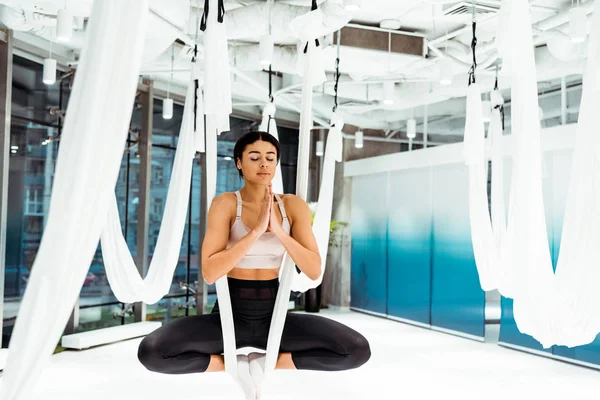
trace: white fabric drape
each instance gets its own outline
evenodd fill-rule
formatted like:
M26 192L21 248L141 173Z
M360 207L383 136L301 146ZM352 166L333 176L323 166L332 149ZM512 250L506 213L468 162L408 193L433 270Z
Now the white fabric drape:
M595 111L600 104L598 68L600 21L600 3L596 3L589 44L579 122L577 128L576 141L557 269L554 275L548 242L543 199L540 136L538 113L536 75L529 11L527 2L506 0L502 4L501 16L497 40L505 64L504 69L512 78L511 114L513 134L515 138L515 151L513 159L512 182L506 233L502 231L502 215L497 207L492 210L494 224L498 226L496 248L500 262L495 268L495 285L503 295L514 298L513 311L518 330L535 338L546 348L554 345L577 346L590 343L600 331L600 318L596 311L600 296L598 288L600 253L597 244L600 239L600 176L596 167L598 138L595 134ZM480 243L474 253L479 254L489 235L485 235L485 241L474 237L473 244ZM472 234L488 233L489 229L480 227ZM477 267L480 271L486 269L485 260ZM471 214L478 214L477 208L471 207ZM492 193L495 199L498 195L497 190ZM496 182L496 190L503 182ZM494 152L496 158L502 156Z
M493 108L488 129L488 139L491 143L492 178L491 185L491 218L495 247L492 251L494 256L498 258L492 266L495 283L491 285L491 289L495 288L504 293L511 293L512 287L512 278L511 271L502 260L511 245L506 230L506 215L504 193L504 169L502 139L503 132L502 127L502 116L499 108ZM493 98L499 96L501 102L501 96L496 91L492 93L492 106L496 105L501 106L500 102L494 103ZM487 190L485 203L487 203Z
M498 270L499 257L496 250L496 246L492 229L488 207L487 182L487 160L485 154L484 124L482 110L481 91L478 84L474 83L469 86L467 94L467 112L465 128L464 149L465 162L469 167L469 199L471 235L475 260L478 270L481 287L485 290L495 289L496 279L493 273Z
M278 131L275 116L276 108L273 103L267 103L263 109L262 120L259 129L260 131L267 132L277 139L279 140ZM280 163L279 163L276 169L276 172L272 183L273 193L284 193L283 181Z
M342 131L344 124L343 118L335 116L332 122L332 126L329 131L326 143L326 148L324 156L323 169L317 206L313 223L312 228L318 247L321 258L321 269L320 276L314 281L307 277L304 273L294 274L294 279L291 286L291 290L298 292L305 292L310 289L318 287L322 282L324 276L330 236L330 229L332 212L336 162L342 162L343 146Z
M23 400L29 397L67 322L80 291L97 246L101 231L104 225L118 175L138 81L148 16L148 2L143 0L105 0L94 3L68 108L58 155L47 223L11 339L7 363L1 384L0 397L4 400ZM120 88L117 96L114 88Z
M206 21L206 29L203 36L204 52L204 89L205 99L204 106L205 114L214 116L212 124L219 133L229 130L229 116L232 111L231 84L229 62L226 22L218 22L219 14L224 11L219 9L219 0L209 0L209 11Z
M312 126L312 90L314 86L323 82L325 77L322 61L321 48L315 45L315 36L311 36L311 28L317 20L320 24L323 16L316 10L298 18L290 24L302 44L306 43L306 52L302 58L304 82L301 112L296 194L305 200L307 195L310 134ZM293 260L286 254L280 271L280 282L269 333L265 366L265 382L276 365L292 285L296 283L298 287L304 291L317 286L320 282L311 281L302 274L296 274ZM320 206L319 217L315 216L315 222L321 230L326 223L326 232L319 236L319 249L324 260L327 253L327 246L323 244L324 239L328 242L331 213L332 187L328 196L323 188L327 182L332 186L336 159L341 161L341 129L343 122L336 124L338 131L334 128L330 134L326 156L328 162L324 167L325 171L321 193L325 204L329 197L329 206ZM231 306L226 275L216 282L217 292L219 300L224 343L225 365L226 371L237 380L237 369L236 346ZM274 113L274 109L267 109L262 118ZM209 100L208 94L205 99L205 105ZM211 151L207 143L207 154ZM211 134L207 133L207 141ZM296 282L296 277L300 277Z
M201 63L197 61L195 56L192 65L192 78L195 87L194 92L194 137L194 146L197 152L204 153L206 145L205 142L204 109L203 94L201 82L204 72L201 67Z
M512 270L514 293L513 311L519 331L532 335L545 346L549 344L548 339L547 324L542 321L549 321L549 311L556 308L547 302L554 301L553 292L553 271L547 235L542 189L540 132L541 128L538 116L537 83L530 17L528 6L521 1L514 1L510 10L509 19L511 28L509 33L498 32L498 35L510 34L512 47L507 59L512 59L510 74L512 79L511 114L512 130L515 140L515 149L511 182L513 193L513 207L509 215L507 230L512 242L506 261Z
M579 118L576 133L576 143L573 155L573 163L563 225L560 250L556 271L556 285L557 309L551 328L559 338L555 341L570 346L591 343L600 331L600 316L597 311L600 300L600 270L598 266L600 262L600 182L599 156L600 139L597 133L597 111L600 105L600 2L595 2L591 33L589 38L587 63L583 80L583 88Z
M305 200L306 200L308 187L308 174L300 171L308 171L309 166L310 148L310 133L313 121L312 116L312 95L313 87L322 83L326 80L323 63L323 58L321 45L317 47L315 41L317 37L315 33L322 24L323 18L322 12L318 9L298 17L291 21L290 25L290 29L299 40L300 46L304 46L304 51L299 52L298 63L298 72L303 78L300 120L299 129L299 149L297 166L298 170L296 186L296 195Z
M329 239L333 194L333 188L335 172L335 163L341 161L343 142L341 134L343 123L342 119L337 119L328 136L323 167L323 173L318 202L312 229L316 239L321 259L321 272L319 278L313 281L303 273L296 273L294 261L286 254L280 274L280 284L270 328L267 349L265 372L265 377L274 370L279 352L280 343L286 316L290 290L305 292L316 287L321 284L324 273ZM307 170L298 170L297 175L308 174Z
M312 91L314 86L323 82L324 78L324 70L322 64L321 48L316 46L315 41L316 37L312 28L322 22L322 13L317 9L294 19L290 24L290 28L302 45L306 42L306 50L301 57L303 64L303 81L299 136L299 143L297 167L296 195L306 201L307 196L310 147L310 133L312 126ZM279 350L281 338L285 321L290 294L295 273L295 265L292 259L286 254L280 272L280 284L269 332L265 365L265 380L275 368Z
M108 281L115 296L120 302L129 303L141 301L147 304L154 304L169 292L174 272L177 265L185 226L190 189L193 161L195 154L195 136L193 131L195 82L189 81L180 131L165 208L154 254L145 279L140 276L123 235L119 215L116 194L112 199L106 224L101 237L102 253Z
M229 116L232 112L231 89L228 48L227 33L225 21L219 23L219 14L225 11L219 9L219 0L209 0L209 12L206 18L206 28L203 39L204 47L204 114L206 118L206 169L207 193L205 200L209 210L216 193L217 161L217 135L224 131L229 130ZM236 346L231 302L227 280L227 276L223 276L215 282L219 305L224 346L224 358L226 371L237 382L237 369Z

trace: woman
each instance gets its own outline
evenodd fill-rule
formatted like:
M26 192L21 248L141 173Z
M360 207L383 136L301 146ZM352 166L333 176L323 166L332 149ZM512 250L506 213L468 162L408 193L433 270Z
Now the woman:
M234 161L245 186L236 193L225 193L215 198L209 210L207 230L202 249L202 272L204 280L210 285L227 274L231 298L237 348L250 347L266 349L268 334L278 287L279 268L285 252L308 277L315 280L320 276L321 260L312 230L311 213L306 203L296 195L273 195L271 185L280 157L280 144L273 136L265 132L253 131L240 138L234 147ZM370 358L370 348L366 339L359 333L335 321L318 316L293 313L288 313L282 337L276 368L328 371L340 371L359 367ZM151 371L174 374L224 371L223 343L218 301L211 314L193 316L173 321L147 336L140 344L138 356L142 364ZM264 367L264 354L252 353L247 356L238 356L239 374L248 399L257 398Z

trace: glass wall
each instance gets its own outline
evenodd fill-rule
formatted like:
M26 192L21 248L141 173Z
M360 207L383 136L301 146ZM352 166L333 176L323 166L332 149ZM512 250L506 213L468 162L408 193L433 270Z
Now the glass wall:
M49 206L55 163L60 143L63 115L67 108L72 78L70 73L59 72L57 83L50 85L42 84L42 66L26 59L14 56L9 194L3 331L4 337L3 344L7 347L29 275L39 247ZM169 294L156 304L147 306L147 319L164 321L196 313L195 297L185 286L196 289L195 283L201 278L199 257L201 216L201 167L198 156L194 162L188 213L178 263L171 285ZM148 241L148 263L152 260L163 216L182 118L183 106L175 103L173 119L164 121L161 114L162 100L155 97L151 157L151 174ZM76 332L91 330L133 322L131 305L122 304L115 297L108 283L99 244L80 293L79 302L79 324L75 328ZM115 189L123 232L132 255L136 257L139 192L140 164L136 138L140 131L142 113L139 107L134 107L128 140L124 147L120 172ZM233 149L236 141L242 134L257 127L257 121L231 117L231 131L222 133L218 138L218 161L217 194L238 190L243 186L233 160ZM279 127L282 150L281 162L285 193L295 193L295 186L298 133L296 129ZM216 296L214 286L210 286L208 304L214 302Z
M58 110L68 102L69 86L61 82L49 87L42 83L42 66L14 55L13 70L12 107L9 170L9 192L7 212L8 218L7 224L6 261L4 297L3 344L6 345L14 324L36 254L40 244L48 210L57 150L60 137L62 121Z
M198 164L196 160L192 178L192 189L188 206L188 214L181 245L179 258L172 281L169 294L155 304L147 306L147 320L161 320L167 322L172 318L195 314L195 304L193 296L188 292L183 284L190 285L195 288L194 284L197 280L199 264L197 258L199 245L200 185L200 178ZM149 263L152 259L158 239L169 187L183 114L183 105L174 104L173 118L169 120L162 119L162 100L155 99L152 137L151 164L151 176L148 241Z
M107 280L100 243L99 244L80 293L79 306L79 322L75 332L80 332L133 322L133 316L125 312L126 306L118 301L114 295ZM119 213L124 236L134 258L136 253L137 227L137 212L139 181L139 159L136 155L138 150L134 145L133 137L130 133L125 148L118 179L115 191L119 206ZM140 112L136 109L132 120L135 121ZM136 130L135 122L132 122L132 132Z

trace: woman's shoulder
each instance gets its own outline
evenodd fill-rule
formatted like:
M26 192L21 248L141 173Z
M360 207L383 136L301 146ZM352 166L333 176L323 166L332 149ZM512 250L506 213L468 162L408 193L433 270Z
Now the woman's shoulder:
M309 210L308 204L300 197L294 194L282 194L278 196L280 196L284 204L286 211L293 216L306 210Z
M280 194L278 195L286 204L288 203L292 205L295 204L300 204L304 203L306 204L303 199L298 196L294 194Z
M235 192L224 192L214 198L213 203L214 204L222 205L226 206L228 205L237 203Z
M224 192L214 198L211 204L211 209L214 209L216 211L223 212L230 216L233 215L235 218L236 207L237 203L236 196L234 192Z

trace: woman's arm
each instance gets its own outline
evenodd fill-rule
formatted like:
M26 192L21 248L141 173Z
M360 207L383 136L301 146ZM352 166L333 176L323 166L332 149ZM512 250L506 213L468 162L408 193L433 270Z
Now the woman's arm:
M231 203L235 203L230 194L225 193L215 198L212 203L208 215L208 223L206 233L202 247L202 274L203 278L207 284L212 284L232 270L242 259L254 244L260 235L253 229L244 237L238 241L231 247L227 249L230 230L231 211L233 207Z
M290 234L286 233L278 222L274 220L270 227L273 232L279 239L298 268L308 277L314 281L320 277L321 271L321 258L318 249L317 243L312 230L312 216L309 208L305 201L294 195L286 195L285 207L292 222ZM270 215L276 215L273 211Z

